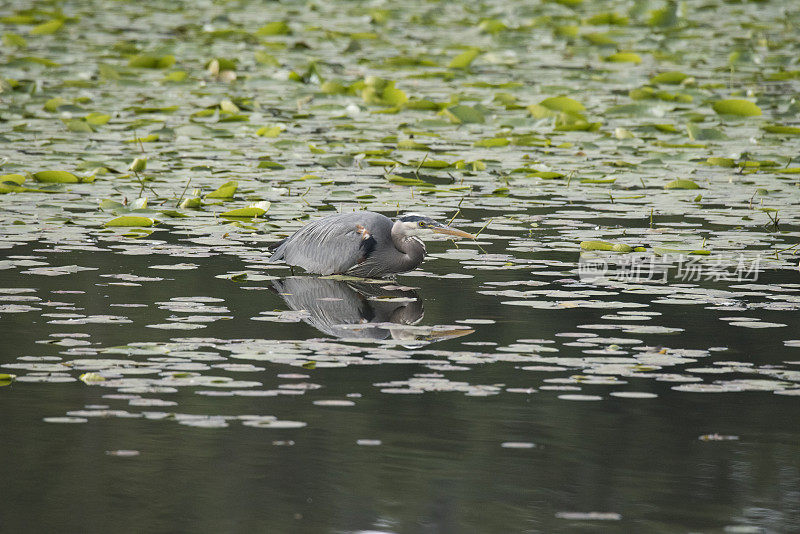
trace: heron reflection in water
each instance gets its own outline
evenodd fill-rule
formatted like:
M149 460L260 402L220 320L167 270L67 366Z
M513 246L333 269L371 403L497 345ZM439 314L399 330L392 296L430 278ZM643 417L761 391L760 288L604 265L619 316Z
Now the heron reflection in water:
M273 282L274 288L292 310L305 311L309 314L303 320L323 333L339 338L380 340L395 340L405 344L421 345L473 333L471 328L442 328L417 326L424 317L423 302L415 290L386 283L368 283L313 277L291 277Z

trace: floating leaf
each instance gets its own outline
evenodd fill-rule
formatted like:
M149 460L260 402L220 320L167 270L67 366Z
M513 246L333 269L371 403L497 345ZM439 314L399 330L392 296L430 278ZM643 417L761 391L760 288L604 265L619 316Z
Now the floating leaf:
M623 26L628 24L629 20L627 16L614 12L604 12L592 16L587 20L588 24L595 25L612 25Z
M62 28L64 24L64 20L60 19L54 19L47 22L38 25L31 29L30 32L31 35L48 35L53 34Z
M152 226L157 222L153 219L148 217L138 216L121 216L104 223L104 226L109 227L148 227Z
M666 248L664 247L653 246L652 249L655 254L662 255L678 254L691 255L710 255L710 251L702 249L694 250Z
M629 253L635 250L629 245L621 243L614 243L603 241L583 241L579 244L582 250L593 251L601 250L602 251L610 251L622 253Z
M32 56L27 56L19 58L20 61L23 61L37 64L42 65L46 67L57 67L61 65L54 61L47 58L38 57Z
M34 179L39 182L50 183L80 183L93 181L93 177L79 177L67 171L40 171L33 174Z
M257 30L256 34L262 36L268 36L287 35L291 34L291 30L287 23L283 21L274 21L268 23L261 27Z
M499 137L495 138L489 138L480 140L475 142L472 146L479 147L484 147L488 148L497 147L503 147L509 145L510 143L509 139L504 137Z
M579 102L571 98L561 96L563 97L554 97L548 98L540 102L539 105L549 110L567 113L580 113L585 111L585 107Z
M422 143L417 142L411 139L402 140L397 143L397 150L418 150L429 151L430 147Z
M691 140L724 140L728 138L721 130L714 128L702 128L693 123L687 124L687 132Z
M3 44L10 48L26 48L27 44L26 40L21 36L17 34L10 32L6 32L3 36Z
M18 174L8 174L4 175L0 175L0 183L13 183L17 185L22 185L26 179L26 177L22 175Z
M395 87L395 81L388 80L373 76L370 76L364 79L364 86L361 91L361 95L364 101L368 104L387 106L402 106L408 99L405 93L401 90Z
M221 217L240 218L255 218L260 217L268 211L270 204L268 201L263 201L245 208L234 209L220 214Z
M442 160L431 160L427 159L420 162L411 160L408 164L421 168L429 168L442 169L450 167L452 164L446 161Z
M762 115L761 109L755 104L747 100L739 99L728 99L726 100L720 100L713 103L712 107L716 113L725 115L748 116L757 116Z
M509 28L503 22L497 19L487 19L480 20L478 27L482 32L494 34L507 30Z
M84 119L89 125L96 126L100 126L108 123L111 117L111 115L94 112L85 116Z
M631 52L618 52L602 58L608 62L633 63L638 64L642 62L642 58L638 54Z
M177 83L184 82L188 77L188 73L184 71L174 71L169 73L165 75L162 81L166 83Z
M429 100L421 99L410 99L403 104L403 107L406 109L428 111L437 111L441 109L443 105Z
M275 125L273 126L265 126L256 131L256 135L263 137L267 137L272 138L277 137L284 129L284 127L280 125Z
M275 67L279 66L280 62L272 55L262 50L256 50L254 53L254 58L258 63Z
M137 143L154 142L159 141L160 138L158 134L150 134L145 136L136 138L129 140L123 141L126 143Z
M692 180L682 179L677 179L667 183L664 187L664 189L700 189L700 186Z
M785 135L800 135L800 127L787 126L785 125L771 124L773 125L768 125L762 126L762 129L768 133L780 134Z
M59 107L67 103L63 98L59 97L55 97L46 101L43 107L45 110L52 113L57 111Z
M650 83L655 85L660 84L670 84L675 85L680 84L689 77L687 74L681 72L675 71L671 71L658 74L654 76L650 79Z
M92 133L93 131L92 127L83 119L62 119L68 130L72 132L79 133Z
M141 55L135 55L129 58L128 66L137 68L160 69L165 69L171 67L175 62L175 57L172 55L159 56Z
M551 171L538 171L527 174L528 177L536 177L547 180L554 179L562 178L565 176L563 173Z
M79 379L85 383L88 384L107 381L105 377L98 373L92 372L87 372L89 373L84 373L79 376Z
M455 69L467 69L471 64L480 54L480 50L476 48L471 48L456 56L452 59L448 65L448 68Z
M238 182L234 180L235 181L230 181L224 184L214 191L206 195L205 198L218 199L229 199L233 197L238 187Z
M709 157L706 161L707 164L710 165L725 167L735 167L735 162L732 158L717 157Z
M285 169L285 166L279 163L273 161L267 160L263 160L259 162L257 167L261 169L269 169L280 170Z
M393 174L387 174L386 177L389 182L394 183L399 185L412 186L416 186L429 185L425 181L415 178L406 177Z
M479 108L465 105L457 105L449 107L445 110L446 114L450 118L452 122L459 123L483 123L485 120L485 115Z

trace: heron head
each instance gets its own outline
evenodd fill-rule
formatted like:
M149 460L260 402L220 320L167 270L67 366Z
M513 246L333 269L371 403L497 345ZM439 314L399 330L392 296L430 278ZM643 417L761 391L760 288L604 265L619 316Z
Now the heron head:
M429 217L419 214L409 213L398 218L398 223L402 224L403 233L408 236L423 238L432 236L436 234L469 238L475 239L476 236L440 223Z

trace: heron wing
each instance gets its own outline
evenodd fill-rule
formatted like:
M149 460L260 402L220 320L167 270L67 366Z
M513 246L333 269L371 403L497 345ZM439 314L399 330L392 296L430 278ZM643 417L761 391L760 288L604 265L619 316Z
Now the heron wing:
M290 265L301 267L309 272L325 275L344 273L363 262L383 240L381 236L390 235L392 222L384 216L369 212L352 213L329 216L310 223L299 230L278 246L270 259L270 262L283 260Z

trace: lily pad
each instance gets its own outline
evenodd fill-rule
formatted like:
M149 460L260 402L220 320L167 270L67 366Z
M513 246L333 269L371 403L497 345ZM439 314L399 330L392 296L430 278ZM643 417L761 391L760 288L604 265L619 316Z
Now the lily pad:
M230 210L219 215L223 217L236 218L255 218L263 216L268 211L270 206L270 202L262 202L248 207Z
M42 171L31 174L37 182L52 183L88 183L94 181L94 176L82 176L80 177L66 171Z
M229 199L233 197L238 187L238 183L236 180L227 182L214 191L206 195L205 198L210 199Z
M460 53L452 59L448 65L448 68L455 69L467 69L471 64L480 54L480 50L476 48L470 48L464 52Z
M109 227L148 227L152 226L157 222L153 219L148 217L136 216L121 216L104 223L104 226Z
M702 189L695 181L684 179L676 179L664 185L664 189Z
M762 111L757 105L750 101L741 99L728 99L714 102L712 107L716 113L723 115L750 116L757 116L762 115Z

